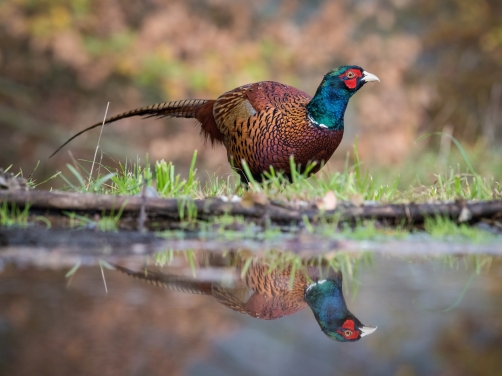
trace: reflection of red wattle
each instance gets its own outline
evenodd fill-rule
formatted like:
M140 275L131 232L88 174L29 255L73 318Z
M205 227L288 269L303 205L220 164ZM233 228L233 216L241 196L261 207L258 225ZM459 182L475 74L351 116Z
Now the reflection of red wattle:
M360 331L355 329L354 321L352 320L347 320L342 324L342 328L337 332L344 336L344 338L351 340L353 339L357 339L359 336ZM349 336L345 336L344 331L348 329L353 333Z

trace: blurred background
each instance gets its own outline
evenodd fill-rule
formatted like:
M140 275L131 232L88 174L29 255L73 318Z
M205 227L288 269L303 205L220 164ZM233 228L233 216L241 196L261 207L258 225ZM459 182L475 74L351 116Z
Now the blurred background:
M367 86L351 100L346 117L346 137L329 164L339 170L357 138L361 158L367 166L406 171L411 161L431 151L434 163L449 158L450 146L435 135L417 143L419 135L437 131L453 134L479 163L480 173L495 174L493 167L500 155L495 149L502 137L502 3L498 0L434 0L284 1L204 0L148 0L140 2L129 0L8 0L0 2L0 165L29 175L40 159L35 178L40 179L54 174L73 158L92 159L100 131L84 134L53 159L46 159L64 141L76 131L102 120L108 102L110 115L153 103L190 98L215 98L239 85L262 80L273 80L294 86L313 95L324 74L338 65L356 64L381 78L381 83ZM161 159L173 161L183 169L190 161L193 150L199 149L199 176L230 173L224 149L205 146L191 120L142 120L133 117L106 128L101 144L104 152L111 158L106 163L149 155L150 161Z

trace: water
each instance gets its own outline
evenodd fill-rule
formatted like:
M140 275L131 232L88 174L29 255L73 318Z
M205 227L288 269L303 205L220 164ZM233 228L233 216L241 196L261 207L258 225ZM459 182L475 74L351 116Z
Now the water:
M391 252L366 250L371 246L364 245L365 252L333 250L319 254L312 250L279 251L260 245L216 249L213 243L208 251L201 242L196 250L179 250L133 246L116 249L108 247L84 251L62 247L28 248L20 246L0 248L0 375L346 375L501 375L502 364L502 258L489 254L431 254L430 249L418 248L400 255L394 246ZM333 295L342 294L355 325L352 337L360 322L367 327L379 326L375 331L352 343L341 342L324 334L311 308L319 305L338 314L343 311L342 299L314 300L314 292L322 292L331 285ZM344 316L342 336L351 325ZM121 271L108 268L114 265L126 268Z

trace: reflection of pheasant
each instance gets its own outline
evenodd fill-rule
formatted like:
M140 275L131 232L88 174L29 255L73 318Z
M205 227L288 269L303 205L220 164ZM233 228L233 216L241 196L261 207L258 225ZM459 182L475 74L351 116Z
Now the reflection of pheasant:
M270 320L292 314L306 307L310 306L323 332L332 339L345 342L358 340L362 337L373 332L376 328L364 326L346 307L342 291L342 272L328 272L325 279L319 279L319 268L308 266L307 271L308 279L304 273L296 272L291 289L289 285L292 271L291 265L281 271L276 269L270 271L267 266L253 262L247 270L243 278L239 278L230 286L217 282L200 281L187 277L150 271L137 272L115 265L116 269L128 275L156 285L186 293L212 295L218 302L231 309L261 319ZM242 261L237 263L236 276L241 276Z
M290 156L294 156L295 162L304 167L310 162L318 162L311 173L317 172L321 168L321 163L328 160L341 142L344 128L344 113L350 97L367 82L380 80L374 75L366 72L358 66L342 66L326 74L313 99L307 94L293 87L270 81L260 82L239 87L222 95L217 100L186 100L156 104L127 112L105 119L107 123L134 116L195 118L200 124L202 135L213 143L222 143L226 148L229 161L243 177L242 168L242 160L246 161L255 179L261 180L261 174L272 166L276 170L281 170L290 177ZM53 155L74 138L88 130L101 126L101 122L81 131L64 143Z

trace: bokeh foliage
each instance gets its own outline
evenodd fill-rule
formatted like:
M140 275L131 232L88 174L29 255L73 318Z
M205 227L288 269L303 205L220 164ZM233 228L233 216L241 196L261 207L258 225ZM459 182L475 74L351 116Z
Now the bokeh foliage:
M439 130L451 133L466 145L480 141L495 144L500 135L502 112L502 8L500 1L426 0L412 2L408 0L314 1L173 0L166 1L98 0L6 0L0 7L0 164L14 164L28 170L40 159L44 161L53 149L72 132L100 119L109 100L113 113L154 102L187 98L214 98L235 86L258 80L278 80L313 94L323 74L339 64L358 64L381 78L381 84L369 86L356 96L348 110L346 141L334 157L343 161L354 137L359 134L359 149L363 160L383 164L398 164L427 143L437 144L437 139L431 139L417 146L414 142L420 133ZM201 150L202 169L227 171L224 152L204 149L196 131L186 125L187 121L147 122L132 119L110 128L102 149L116 159L149 153L152 161L163 158L188 165L194 148ZM91 134L72 144L74 155L88 157L96 142ZM43 163L39 173L49 175L69 161L65 153L53 161Z

